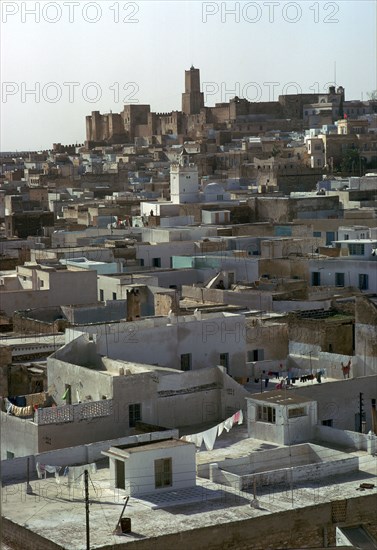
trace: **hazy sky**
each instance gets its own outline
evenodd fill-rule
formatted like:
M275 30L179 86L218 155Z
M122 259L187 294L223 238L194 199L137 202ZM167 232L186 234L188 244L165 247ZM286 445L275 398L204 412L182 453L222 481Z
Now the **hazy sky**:
M53 142L80 143L85 140L85 116L94 110L120 112L124 103L136 102L150 104L154 112L181 110L181 94L184 90L184 70L193 65L201 69L201 79L206 105L228 100L236 95L252 100L276 100L279 94L325 90L334 80L334 62L336 62L336 84L346 87L346 99L367 99L367 93L377 88L376 77L376 0L305 1L289 2L266 1L258 2L144 1L132 2L71 0L38 2L3 0L1 4L1 78L2 82L0 151L51 148Z

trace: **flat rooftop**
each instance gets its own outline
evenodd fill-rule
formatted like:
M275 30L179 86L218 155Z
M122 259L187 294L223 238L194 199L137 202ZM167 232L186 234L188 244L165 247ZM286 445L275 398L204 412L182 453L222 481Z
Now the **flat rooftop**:
M188 445L192 445L192 443L187 442L183 440L177 439L168 439L166 440L157 441L153 442L149 442L134 446L117 446L111 447L105 454L112 455L122 457L127 457L127 455L136 453L141 452L172 448Z
M101 462L96 473L90 475L89 491L90 495L90 536L91 548L97 548L130 544L137 541L174 533L189 533L195 529L239 522L270 515L273 523L274 513L307 507L327 502L348 499L377 493L377 462L375 457L360 452L349 455L360 457L360 471L315 482L295 484L288 488L284 485L257 489L258 508L251 506L254 494L239 491L198 478L196 487L150 495L143 495L142 499L130 498L124 516L131 518L132 531L126 535L119 536L113 534L121 513L126 493L121 489L111 490L109 484L109 471L106 460ZM59 485L52 476L47 479L31 481L32 494L25 494L26 483L3 486L2 515L22 527L30 530L68 550L82 550L86 549L85 534L85 503L82 489L69 488L67 478L61 476ZM375 487L362 493L357 490L363 482L373 483ZM232 449L228 446L228 452L232 457ZM153 539L149 543L153 548Z
M279 390L273 390L268 392L264 392L260 394L254 394L248 399L257 400L255 401L266 402L281 405L301 404L306 403L313 401L312 399L307 398L295 395L291 392L286 393Z
M53 334L17 335L13 333L13 335L0 337L0 346L8 346L15 347L19 346L23 347L28 346L49 345L56 346L60 346L64 345L65 341L65 335L61 333Z

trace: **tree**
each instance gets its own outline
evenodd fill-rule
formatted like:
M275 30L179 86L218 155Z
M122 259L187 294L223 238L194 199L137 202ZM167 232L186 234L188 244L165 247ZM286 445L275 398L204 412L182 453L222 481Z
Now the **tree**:
M341 171L348 173L353 174L359 169L360 161L360 154L358 149L354 148L347 150L343 156L341 163Z

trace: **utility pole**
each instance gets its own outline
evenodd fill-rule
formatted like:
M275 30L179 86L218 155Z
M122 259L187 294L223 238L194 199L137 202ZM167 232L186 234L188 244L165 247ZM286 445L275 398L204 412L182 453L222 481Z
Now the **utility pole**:
M363 421L364 417L363 402L363 393L360 393L359 396L359 432L362 433L363 431Z
M30 459L28 456L27 461L27 479L26 490L26 494L33 494L33 492L30 483Z
M312 376L312 351L309 352L310 362L310 373Z
M85 498L86 522L86 550L90 550L90 539L89 520L89 499L88 478L88 470L86 469L85 468L84 475Z

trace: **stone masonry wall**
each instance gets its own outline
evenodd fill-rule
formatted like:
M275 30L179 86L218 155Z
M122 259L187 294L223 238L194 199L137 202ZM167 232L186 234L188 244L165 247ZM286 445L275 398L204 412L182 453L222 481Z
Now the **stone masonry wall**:
M349 499L330 502L257 517L235 522L226 522L172 534L126 542L122 544L103 546L97 550L148 550L168 550L178 548L182 550L202 549L209 550L259 550L303 548L319 548L335 546L336 538L336 526L363 524L373 536L377 537L377 525L375 517L377 506L377 494L372 494ZM10 542L23 543L19 548L25 548L25 540L28 550L61 550L60 546L49 543L20 526L12 524L9 520L3 520L3 537ZM249 516L253 515L252 507Z

